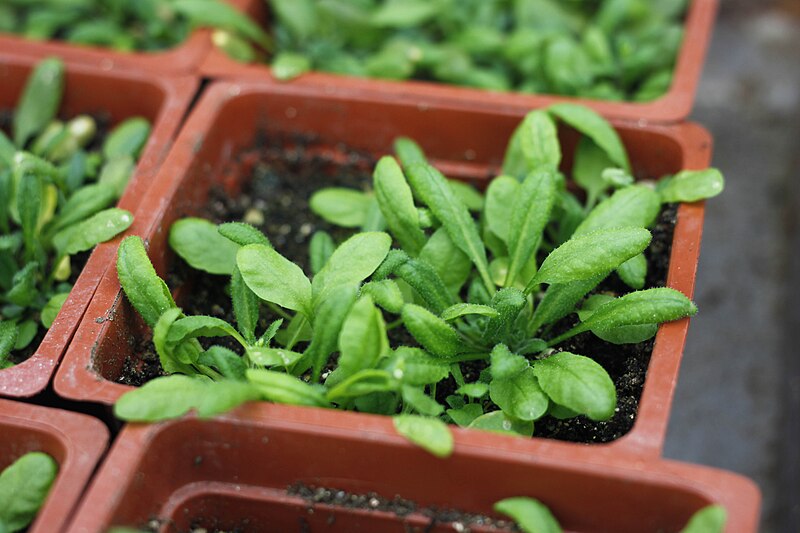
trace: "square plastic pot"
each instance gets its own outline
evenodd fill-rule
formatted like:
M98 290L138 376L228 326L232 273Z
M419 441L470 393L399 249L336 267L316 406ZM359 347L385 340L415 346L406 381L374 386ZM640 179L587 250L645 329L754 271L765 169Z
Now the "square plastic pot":
M100 69L68 63L60 115L68 117L83 113L102 113L108 115L113 125L127 118L141 116L147 118L152 126L151 134L125 192L118 205L133 212L170 148L197 88L197 80L192 77L154 77L136 73L108 72ZM56 319L35 353L19 365L0 371L0 397L30 397L42 391L47 385L86 309L104 272L114 261L116 246L99 245L92 253ZM18 102L28 75L39 60L31 57L14 56L0 53L0 109L13 109Z
M50 56L58 56L71 63L87 65L108 70L143 70L172 76L181 75L197 75L202 62L212 47L210 29L198 29L193 31L185 41L169 49L155 52L121 52L109 48L71 44L64 41L54 40L39 41L25 38L16 34L0 33L0 50L17 55L42 58ZM242 10L246 0L224 0Z
M343 145L378 156L392 151L392 141L401 134L415 139L447 175L484 182L497 173L508 139L523 115L468 112L443 106L424 107L382 99L323 94L312 88L253 83L217 83L206 92L185 125L174 148L141 205L129 234L141 235L149 244L149 255L158 273L165 276L174 257L167 244L170 225L179 218L196 214L205 204L209 188L215 182L236 189L222 169L242 150L254 146L256 133L311 133L324 146ZM58 395L74 400L111 404L131 387L117 383L127 357L133 354L132 342L150 334L123 294L114 268L108 270L53 382ZM627 435L609 444L591 446L656 456L661 452L689 320L682 320L662 325L657 334L634 427ZM637 175L651 177L709 165L711 137L697 125L645 127L615 122ZM692 297L702 228L704 203L680 205L666 284ZM475 432L472 442L494 448L501 445L531 452L556 446L577 450L590 450L585 445L540 439L516 439ZM387 433L394 432L390 418L377 417ZM565 131L566 155L570 157L570 131ZM288 413L306 408L279 406ZM341 412L324 411L326 417L337 418Z
M316 86L330 92L348 92L352 93L375 92L388 99L398 99L425 105L444 103L467 110L484 108L490 111L521 112L559 102L572 102L586 105L609 117L656 122L678 122L688 117L692 109L718 6L718 0L691 0L686 16L684 39L674 66L672 86L662 97L650 102L618 102L570 97L548 94L528 94L509 92L497 92L424 81L394 81L362 78L313 71L289 82L279 82L272 76L270 66L262 64L242 64L231 59L219 50L212 47L201 67L201 73L206 77L235 80L256 79L302 86ZM270 15L266 2L262 0L242 0L242 9L267 28Z
M68 532L73 533L98 533L115 524L139 527L157 520L163 532L191 531L191 527L252 532L280 531L383 532L459 531L449 523L441 521L435 529L425 529L430 520L418 511L404 517L389 512L310 503L287 492L287 487L297 484L335 489L355 494L375 493L388 500L398 497L415 502L421 508L456 509L464 512L498 517L491 509L495 501L521 495L543 500L566 530L578 532L675 532L684 526L694 512L711 503L724 506L728 514L727 533L757 531L760 495L753 482L730 473L668 461L631 461L616 457L589 462L558 451L534 455L470 446L469 431L456 430L454 455L444 459L434 457L396 435L386 434L370 420L351 426L344 418L359 418L351 413L335 421L297 411L288 416L274 405L249 404L232 413L206 422L192 418L152 425L130 425L124 429L91 486ZM499 531L494 528L470 525L471 532Z
M40 451L49 454L59 465L58 473L45 502L33 523L26 531L30 533L50 533L61 531L71 517L76 505L108 444L108 429L98 420L84 415L7 400L0 400L0 469L4 469L26 453Z

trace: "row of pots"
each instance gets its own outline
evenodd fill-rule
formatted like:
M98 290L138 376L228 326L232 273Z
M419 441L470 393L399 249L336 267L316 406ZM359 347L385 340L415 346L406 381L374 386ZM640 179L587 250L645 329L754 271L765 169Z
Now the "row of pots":
M72 520L69 531L104 531L111 525L142 525L157 517L162 531L180 531L199 525L223 529L245 526L244 518L283 527L359 531L425 529L426 517L313 504L285 492L287 485L325 486L354 493L400 494L423 507L457 507L469 513L490 514L493 501L522 494L543 499L569 530L676 531L702 506L717 502L728 509L728 531L755 531L760 497L753 483L731 474L659 460L688 324L685 320L660 327L633 429L615 443L587 445L456 430L456 453L448 460L435 459L400 438L385 417L279 405L250 405L210 422L187 419L152 426L128 425L119 435ZM552 102L546 98L512 105L472 106L466 92L461 100L423 92L424 84L410 84L406 94L387 93L392 83L347 81L316 73L291 84L274 84L264 71L247 81L218 82L205 89L173 142L198 88L198 79L147 74L115 60L115 66L69 62L64 113L107 111L115 122L132 115L145 115L154 124L152 135L120 206L136 212L129 234L143 235L158 273L166 273L173 258L165 239L172 221L200 210L215 179L236 190L238 175L220 177L220 170L234 155L253 144L256 134L310 133L332 147L339 143L373 154L384 154L398 134L416 138L446 174L479 182L491 175L501 162L506 140L525 110ZM109 405L130 388L115 382L131 349L130 341L146 331L122 294L113 264L120 238L97 247L47 337L31 360L0 373L0 396L40 398L63 356L52 386L60 399ZM59 479L31 531L56 531L64 527L109 439L105 427L91 417L1 400L0 415L3 437L0 469L28 450L44 450L61 464ZM711 136L696 124L649 126L618 120L613 123L623 138L637 176L650 176L709 166L711 154ZM680 206L667 284L689 295L693 292L704 210L701 203ZM4 78L0 107L12 106L35 59L0 54L0 77ZM715 2L695 1L688 23L712 14ZM212 52L204 65L228 61ZM233 70L218 77L249 76ZM59 490L69 482L71 498ZM200 524L199 517L218 521Z

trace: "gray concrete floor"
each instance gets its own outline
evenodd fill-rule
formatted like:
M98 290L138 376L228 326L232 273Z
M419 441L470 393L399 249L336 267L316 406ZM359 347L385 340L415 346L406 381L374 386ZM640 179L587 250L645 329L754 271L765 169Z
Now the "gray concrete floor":
M708 127L715 139L714 164L725 173L727 187L723 195L708 203L695 298L700 310L690 328L665 449L667 457L728 469L755 479L763 493L762 529L766 532L800 532L800 351L795 340L800 332L800 80L800 0L778 1L723 1L692 119Z

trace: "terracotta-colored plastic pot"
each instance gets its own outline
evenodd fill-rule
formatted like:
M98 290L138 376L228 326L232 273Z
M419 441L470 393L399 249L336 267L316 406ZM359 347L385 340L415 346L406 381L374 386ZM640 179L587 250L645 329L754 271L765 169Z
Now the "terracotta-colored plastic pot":
M320 410L285 412L275 405L249 404L231 414L205 421L189 418L160 424L126 426L89 490L68 532L73 533L98 533L113 525L140 526L157 519L163 532L190 531L190 525L251 532L278 531L382 532L387 531L459 531L445 522L435 529L424 529L431 520L416 512L404 518L391 513L321 504L311 504L285 490L296 483L363 494L373 492L389 501L397 496L427 508L451 509L493 516L492 503L508 497L525 496L541 499L568 531L677 532L695 511L708 504L723 505L729 514L727 532L756 532L760 500L758 488L749 480L730 473L668 461L634 461L617 456L587 461L558 449L534 455L501 449L491 450L471 445L470 430L456 430L454 455L443 460L435 457L399 437L385 432L375 416L363 418L348 412L344 417L328 417ZM487 527L470 526L472 531L497 531Z
M393 140L401 134L416 139L446 175L484 179L496 175L508 140L523 115L468 112L443 106L424 107L375 98L327 95L313 88L251 83L217 83L206 92L188 121L137 214L131 233L143 236L149 243L149 254L158 273L165 275L173 258L166 240L171 223L181 217L196 214L205 203L209 188L217 180L224 180L221 171L239 151L253 146L256 132L310 133L324 146L343 145L377 155L390 153ZM115 269L109 269L64 359L54 382L56 393L69 399L110 404L131 388L117 383L127 356L132 354L131 340L150 335L121 291ZM662 446L689 320L682 320L662 325L657 335L635 425L628 434L605 447L658 456ZM697 125L646 127L617 123L618 130L628 149L636 175L654 177L684 169L704 168L710 163L711 140L707 132ZM667 285L692 296L702 228L704 203L681 205L675 230ZM556 446L588 451L584 445L554 442L542 439L504 439L476 431L471 441L491 447L501 445L533 451ZM576 138L572 135L571 143L565 138L567 159ZM393 432L389 418L382 422L387 432ZM281 406L287 413L303 408ZM336 418L341 413L326 411L326 416Z
M18 35L7 33L0 33L0 50L17 55L37 57L58 56L71 63L88 65L104 69L142 70L168 75L191 75L198 74L200 65L212 47L211 30L199 29L192 32L185 41L170 49L156 52L121 52L107 48L72 44L55 40L40 41L28 39ZM225 0L241 10L245 0Z
M467 110L482 108L492 111L518 112L564 101L569 101L586 105L609 117L657 122L677 122L686 118L691 112L718 6L718 0L692 0L686 17L684 40L674 68L672 85L666 94L650 103L618 102L568 97L548 94L529 94L489 91L432 82L416 81L394 81L362 78L319 72L307 73L288 83L299 86L317 86L327 91L362 92L376 92L387 98L400 99L425 105L443 102ZM207 57L201 67L201 73L207 77L223 79L257 79L277 82L267 65L237 63L217 49L210 49ZM266 3L262 0L242 0L246 12L266 26L270 17Z
M108 72L96 68L67 64L64 96L60 113L67 117L83 113L102 113L110 117L112 125L130 117L143 116L152 123L152 132L125 193L119 203L120 207L133 211L168 152L197 88L197 80L191 77L159 78L134 73ZM15 397L29 397L41 392L47 385L91 298L106 268L113 263L116 247L101 245L91 255L62 309L34 355L19 365L0 371L0 396ZM0 109L13 109L16 105L28 76L39 59L0 53Z
M33 523L26 531L30 533L54 533L62 530L71 517L77 503L108 444L108 430L100 421L89 416L7 400L0 400L0 470L4 469L26 453L40 451L49 454L59 465L58 474L45 502Z

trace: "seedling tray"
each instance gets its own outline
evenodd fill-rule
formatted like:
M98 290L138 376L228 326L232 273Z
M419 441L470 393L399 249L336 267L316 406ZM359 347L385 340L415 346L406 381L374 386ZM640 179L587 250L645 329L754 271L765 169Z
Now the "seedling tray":
M67 63L64 95L60 112L64 116L72 116L82 113L100 113L109 117L112 125L130 117L142 116L148 119L152 126L151 135L141 155L136 169L118 206L133 212L168 151L196 90L197 80L190 77L154 77L136 73L108 72L101 69ZM86 309L104 272L113 263L116 247L100 245L91 255L62 309L34 355L19 365L0 371L0 397L30 397L42 391L47 385ZM16 105L28 76L39 59L7 54L3 51L0 55L0 109L13 109Z
M750 480L725 472L668 461L633 461L617 457L584 462L558 450L531 455L502 449L489 449L471 446L470 431L456 430L454 455L446 459L435 458L396 436L384 432L374 416L364 419L351 413L335 418L297 410L288 414L275 405L251 404L209 422L190 418L153 425L127 425L93 483L68 532L98 533L113 525L140 526L157 523L161 532L189 531L193 527L251 532L279 531L390 532L458 530L449 522L440 522L434 529L425 529L431 521L420 508L452 509L499 518L492 510L493 503L506 497L525 496L542 499L568 532L678 532L694 512L709 504L724 505L728 514L727 532L756 532L760 496ZM297 483L392 499L398 496L416 503L416 511L403 517L391 511L312 503L288 493L286 488ZM500 531L496 528L469 525L471 532Z
M61 531L69 519L108 443L108 430L99 420L84 415L0 399L0 470L4 469L23 455L30 452L39 451L49 454L59 465L58 473L45 502L31 526L27 529L27 533L51 533Z
M510 92L495 92L432 82L408 81L401 82L360 78L313 71L289 82L279 82L272 76L270 66L262 64L244 64L236 62L219 50L211 48L200 69L204 76L219 79L257 79L299 86L315 86L329 91L361 94L371 92L388 101L404 100L422 105L446 103L468 111L483 108L490 111L505 112L521 112L559 102L573 102L588 106L608 117L664 123L680 121L688 117L692 109L718 6L718 0L692 0L686 15L684 39L674 67L672 84L666 95L647 103L605 101L594 99L583 99L547 94L526 94ZM267 27L270 16L267 4L261 0L242 0L242 9Z
M445 105L425 107L399 102L388 103L379 97L369 98L325 94L314 88L252 83L217 83L207 91L190 118L155 183L143 200L130 233L142 236L149 244L149 255L160 275L166 275L174 258L166 243L170 225L180 217L196 214L205 203L212 183L236 189L222 169L242 150L254 145L257 134L310 134L331 147L340 143L378 156L390 152L393 138L402 135L414 137L446 174L484 183L498 169L508 137L521 119L521 115L458 110ZM57 393L66 398L110 405L131 387L117 383L127 356L133 355L135 341L150 335L121 292L115 269L109 269L72 343L54 383ZM516 438L476 432L465 438L475 445L536 453L556 447L572 450L578 456L591 455L605 449L655 456L661 452L689 320L663 324L657 334L635 423L630 433L609 444L586 445L533 438ZM650 177L709 165L711 137L697 125L646 127L619 122L615 124L629 152L636 175ZM667 285L692 296L702 228L703 203L681 205L678 213ZM386 433L395 433L390 419L379 417L374 422ZM293 406L277 406L288 414L307 409ZM335 420L343 413L323 410L321 415ZM567 160L575 139L566 143Z

